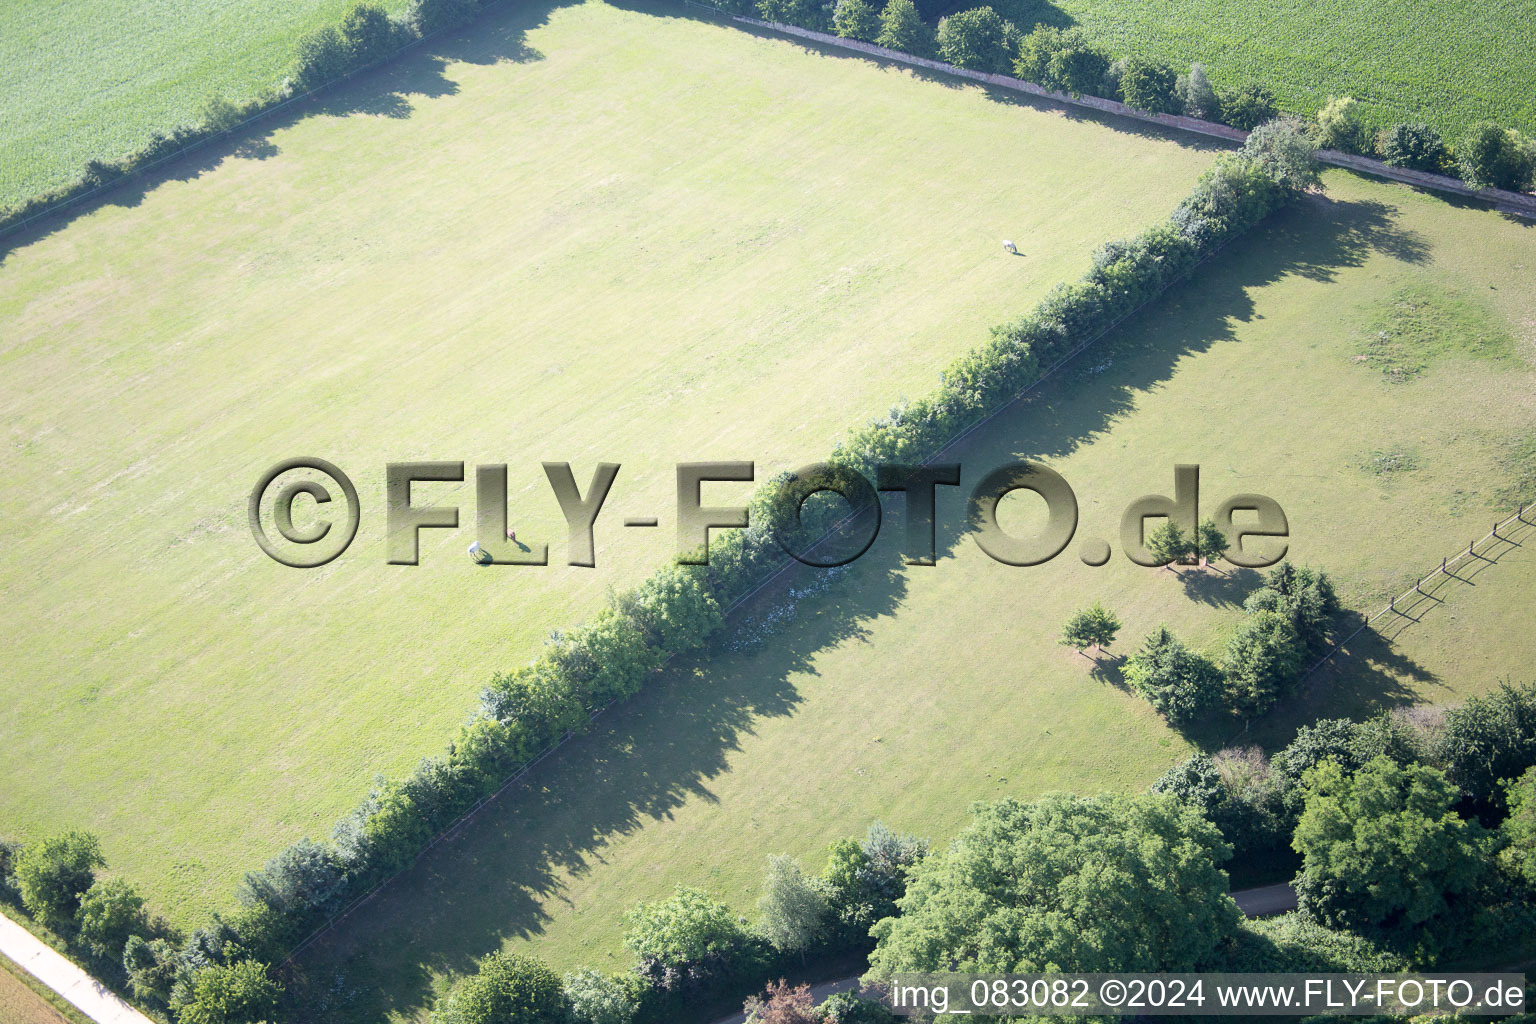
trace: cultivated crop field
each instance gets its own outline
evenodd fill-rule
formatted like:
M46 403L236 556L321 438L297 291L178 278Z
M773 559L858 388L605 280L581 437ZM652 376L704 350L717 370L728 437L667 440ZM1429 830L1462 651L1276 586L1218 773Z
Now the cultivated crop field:
M0 174L0 207L74 178L89 159L115 159L143 146L154 131L166 132L197 119L202 103L213 95L238 101L281 82L297 41L305 32L338 19L347 0L188 0L106 0L85 4L56 0L0 4ZM388 2L387 9L399 10L403 3Z
M4 565L7 713L0 722L0 817L21 841L70 826L98 832L111 865L145 888L155 910L189 926L230 901L239 877L303 835L324 836L381 771L399 774L446 745L492 671L522 665L550 629L582 621L616 588L657 567L672 549L675 461L756 458L768 472L822 456L838 432L932 386L939 369L999 319L1083 268L1094 245L1163 217L1213 155L1166 139L1003 103L862 62L832 60L725 27L594 3L543 13L507 14L334 95L319 109L38 236L19 239L0 265L0 373L4 373ZM551 568L477 570L464 558L473 520L473 484L418 486L418 501L458 503L464 530L425 532L419 568L384 564L383 465L421 458L508 463L519 538L551 542ZM325 456L353 475L362 494L363 526L350 552L323 569L298 573L260 555L245 524L247 493L267 466L296 454ZM563 568L565 526L538 464L569 459L583 488L598 460L624 465L598 528L598 569ZM662 530L622 530L621 516L656 514ZM1001 252L1003 236L1026 240L1023 258ZM721 484L711 502L747 493Z
M1123 681L1113 660L1100 668L1054 641L1070 611L1098 597L1124 619L1121 654L1162 623L1218 656L1256 575L1143 571L1118 558L1102 569L1082 565L1075 544L1050 565L1020 570L992 562L964 535L962 498L940 491L941 557L936 568L900 568L893 549L901 530L900 501L888 502L882 543L755 651L731 651L753 632L745 623L714 652L685 664L540 767L526 788L501 799L307 955L313 1005L334 1007L327 1020L423 1020L433 994L498 944L535 950L558 968L626 969L623 912L680 884L704 886L750 916L767 853L789 852L819 870L826 845L877 820L944 841L964 822L970 801L1051 791L1140 790L1191 750ZM1373 610L1509 510L1513 495L1536 486L1529 441L1536 418L1536 324L1530 317L1536 237L1531 226L1345 174L1330 173L1327 194L1277 218L1079 361L1074 370L953 452L976 475L1011 458L1044 456L1077 490L1081 538L1117 536L1119 512L1139 494L1170 491L1175 462L1200 463L1203 507L1254 490L1276 498L1291 516L1293 559L1333 573L1347 607ZM1283 745L1300 723L1420 702L1448 703L1485 690L1536 658L1527 612L1536 584L1530 529L1483 570L1441 592L1443 602L1383 627L1395 643L1358 642L1299 697L1244 733L1240 722L1196 741ZM1024 499L1007 499L1002 522L1025 534L1044 517ZM779 602L767 599L743 612L761 622Z
M1332 96L1352 96L1364 104L1362 113L1375 124L1422 120L1454 136L1472 122L1487 118L1529 132L1536 128L1536 94L1524 84L1536 77L1536 4L1529 0L1492 0L1488 2L1420 0L1318 0L1290 5L1238 0L1214 3L1200 0L1057 0L1052 20L1071 19L1116 51L1159 57L1184 68L1191 61L1203 62L1216 85L1230 87L1251 79L1271 86L1284 109L1310 116ZM1024 4L1033 12L1048 5Z

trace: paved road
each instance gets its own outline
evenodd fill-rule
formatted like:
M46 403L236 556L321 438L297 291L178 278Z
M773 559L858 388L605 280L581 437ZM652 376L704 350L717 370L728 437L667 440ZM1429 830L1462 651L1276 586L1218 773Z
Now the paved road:
M1297 905L1296 893L1288 882L1231 893L1233 899L1246 917L1253 918L1270 916L1295 909ZM860 980L855 977L826 982L812 986L811 993L818 1004L836 992L857 989ZM746 1016L744 1012L719 1019L712 1024L745 1024Z
M98 1024L155 1024L152 1021L98 983L83 970L4 915L0 915L0 952L21 966Z
M1250 918L1266 917L1294 910L1297 906L1297 895L1289 882L1274 885L1250 889L1232 893L1234 900L1245 915Z

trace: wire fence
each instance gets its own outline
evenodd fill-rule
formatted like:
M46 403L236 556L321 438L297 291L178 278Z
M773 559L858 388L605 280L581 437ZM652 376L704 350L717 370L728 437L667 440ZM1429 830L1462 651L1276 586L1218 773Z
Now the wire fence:
M1480 538L1470 541L1465 550L1442 559L1442 563L1416 581L1413 587L1390 598L1387 605L1365 619L1363 623L1343 639L1337 642L1304 674L1303 679L1310 677L1349 643L1383 617L1398 615L1406 616L1413 605L1403 608L1401 604L1433 598L1424 590L1444 578L1460 579L1454 571L1465 562L1477 559L1493 562L1477 550L1491 541L1515 542L1511 536L1500 534L1500 530L1510 531L1511 525L1518 522L1524 526L1536 526L1536 519L1526 521L1525 514L1536 508L1536 503L1526 504L1522 503L1513 514L1494 524L1492 530Z

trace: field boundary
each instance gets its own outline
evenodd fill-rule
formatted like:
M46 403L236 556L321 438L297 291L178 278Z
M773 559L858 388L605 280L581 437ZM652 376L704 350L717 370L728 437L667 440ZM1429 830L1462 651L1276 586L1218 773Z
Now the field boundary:
M680 0L684 5L711 12L735 22L853 52L952 75L1070 106L1140 121L1178 131L1242 143L1250 133L1230 126L1187 116L1144 112L1114 100L1085 95L1072 96L1011 76L972 70L865 42L805 28L726 12L698 0ZM1317 150L1319 162L1421 188L1479 200L1500 211L1536 220L1536 195L1493 188L1477 189L1454 177L1392 166L1376 159L1332 150Z
M1173 287L1185 281L1201 267L1227 248L1231 241L1223 243L1169 282L1166 287L1089 337L1040 372L1036 378L994 409L963 428L919 464L925 467L1013 406L1069 363L1149 306L1163 299ZM415 854L410 866L414 867L431 850L469 823L481 810L523 779L540 763L582 732L568 730L561 737L513 774L494 792L480 800L438 833ZM409 869L401 868L349 903L290 950L276 966L280 969L289 966L301 952L330 931ZM789 558L754 587L722 610L722 617L731 615L802 562ZM807 548L807 552L814 550L861 513L855 510L835 523ZM591 724L613 706L630 698L615 698L588 714L587 725ZM669 654L658 668L658 673L674 656Z
M1499 535L1499 531L1517 522L1528 527L1536 527L1536 520L1526 520L1523 515L1536 508L1536 502L1520 505L1515 513L1494 524L1492 530L1480 538L1469 542L1466 550L1442 559L1442 564L1418 579L1414 586L1400 594L1390 597L1387 605L1365 619L1363 623L1341 640L1331 645L1330 649L1303 674L1304 680L1316 672L1347 644L1366 630L1379 619L1389 615L1408 615L1407 611L1398 607L1399 602L1407 602L1430 596L1422 588L1441 577L1458 578L1454 570L1464 561L1474 559L1493 561L1476 549L1491 540L1515 543L1511 538Z

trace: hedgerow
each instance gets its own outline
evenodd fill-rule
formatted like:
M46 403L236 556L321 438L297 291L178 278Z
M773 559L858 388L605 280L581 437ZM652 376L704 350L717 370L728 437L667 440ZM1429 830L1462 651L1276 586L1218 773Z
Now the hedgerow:
M254 958L274 963L343 904L407 866L437 834L567 734L583 729L595 710L636 693L667 657L700 646L721 630L724 611L787 561L779 537L817 535L845 513L843 504L810 502L798 510L783 476L759 486L750 500L749 526L712 541L707 565L670 564L582 625L556 633L530 665L493 675L481 692L480 706L444 753L424 760L410 776L378 782L362 803L338 823L327 845L306 840L280 855L242 885L243 907L197 932L178 956L184 989L204 971ZM1311 151L1295 127L1282 124L1256 133L1243 150L1220 156L1167 221L1134 238L1101 247L1083 280L1057 287L1031 311L993 328L987 342L948 366L935 392L853 432L828 459L832 475L856 473L872 479L879 464L916 466L931 457L955 436L1030 385L1050 366L1111 327L1317 180Z
M584 728L594 711L637 692L666 658L701 645L721 629L724 611L786 562L780 537L818 535L844 513L839 502L789 502L783 476L759 487L750 501L750 525L713 542L707 565L671 564L580 626L555 634L533 663L492 676L482 691L480 705L444 753L426 759L405 778L379 780L364 800L337 824L327 844L305 840L245 880L240 909L197 930L166 965L165 951L131 942L135 970L146 985L172 974L171 1008L197 1006L200 1020L229 980L249 979L252 963L275 964L339 908L408 865L437 834L568 734ZM1255 132L1241 151L1220 156L1167 221L1134 238L1103 246L1083 279L1056 287L1031 311L993 328L986 342L947 367L934 393L854 431L827 460L833 472L874 477L877 465L920 465L956 436L1037 380L1041 372L1106 331L1318 179L1313 153L1294 125L1276 124ZM309 62L359 61L381 52L384 35L375 8L359 6L335 34L323 33L294 69L301 79L313 71ZM396 39L453 11L421 0L407 19L388 28ZM107 166L96 174L127 173Z

